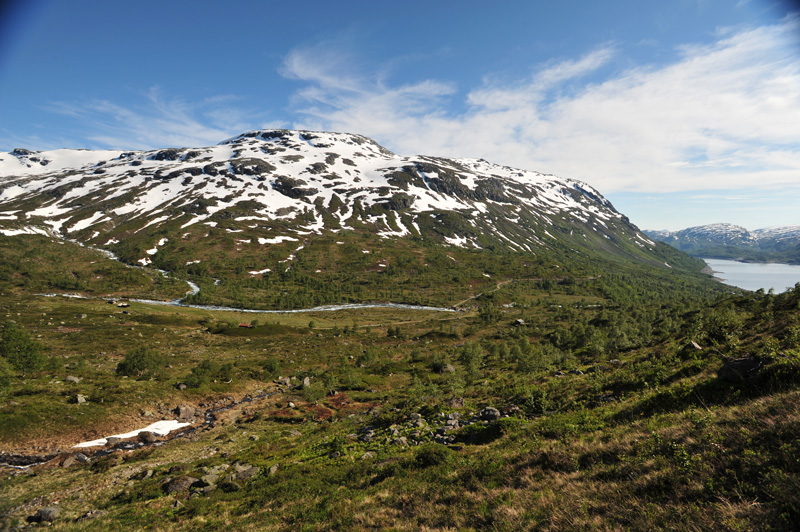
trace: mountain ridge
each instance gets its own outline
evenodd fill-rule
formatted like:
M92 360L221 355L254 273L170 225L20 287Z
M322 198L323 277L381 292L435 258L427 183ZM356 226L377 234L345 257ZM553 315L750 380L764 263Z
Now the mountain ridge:
M779 262L800 263L800 226L780 226L763 228L750 231L741 226L727 223L717 223L692 227L677 231L643 230L649 237L669 244L676 248L697 257L728 259L756 262Z
M498 254L518 254L512 277L563 277L565 269L582 278L601 272L599 258L613 270L620 263L642 264L666 274L674 267L700 271L696 263L647 237L594 188L581 181L489 163L481 159L396 155L367 137L353 134L286 130L254 130L207 147L97 152L66 150L35 152L19 149L0 155L0 232L7 236L36 233L111 251L127 264L156 267L204 283L203 294L210 294L221 281L235 294L237 283L262 295L275 279L284 282L289 274L303 277L295 283L318 287L309 305L339 302L319 297L320 285L340 282L360 271L362 284L390 285L390 281L375 281L383 274L404 275L410 291L444 249L462 268L453 274L471 287L486 284ZM417 300L413 302L442 304L452 300L439 297L433 301ZM213 299L218 304L231 304L231 299ZM463 266L473 260L474 270ZM378 289L373 297L386 297Z

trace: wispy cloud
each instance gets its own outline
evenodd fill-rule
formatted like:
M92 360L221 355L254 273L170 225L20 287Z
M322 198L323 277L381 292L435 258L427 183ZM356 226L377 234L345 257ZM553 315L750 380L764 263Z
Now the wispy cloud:
M780 24L721 32L713 44L683 46L678 60L671 64L636 67L599 82L580 81L621 53L617 46L605 45L579 58L541 66L530 76L510 84L487 79L482 86L468 91L464 102L455 102L456 86L447 82L429 80L389 87L374 76L339 66L351 64L346 56L337 56L333 50L297 49L286 57L283 74L307 84L295 94L295 109L306 118L296 121L297 127L357 132L372 136L398 152L477 157L587 180L605 191L670 191L796 185L800 169L800 67L796 36L800 27L796 16ZM457 114L447 111L453 103L463 104L468 110Z
M245 130L257 127L253 117L258 115L252 111L234 106L237 98L231 95L218 95L199 102L189 102L181 99L165 97L157 86L141 95L139 103L124 105L105 100L95 100L79 103L53 102L47 107L52 111L76 119L76 124L85 131L85 138L99 146L127 149L143 149L168 146L200 146L213 144Z

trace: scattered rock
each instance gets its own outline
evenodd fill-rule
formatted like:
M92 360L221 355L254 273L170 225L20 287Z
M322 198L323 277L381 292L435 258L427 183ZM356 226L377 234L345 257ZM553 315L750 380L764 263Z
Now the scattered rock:
M464 399L460 397L453 397L455 398L451 398L446 401L446 405L450 408L463 408L464 406Z
M83 379L70 375L65 378L65 381L76 384L77 384Z
M177 416L179 420L184 422L189 420L195 416L195 408L191 406L187 405L179 405L174 411Z
M131 480L143 480L151 477L154 473L152 469L146 469L148 470L143 470L135 474L130 477Z
M499 410L493 407L487 407L480 411L478 415L481 420L488 421L494 421L500 418L501 414Z
M55 505L51 505L42 508L38 510L36 514L29 519L29 521L41 523L42 522L52 522L57 519L61 512L61 508Z
M112 446L118 444L121 440L122 442L121 438L114 436L110 436L106 438L106 445Z
M84 454L82 453L75 453L74 456L76 460L80 463L84 464L90 462L90 458Z
M400 437L395 439L391 442L393 445L408 446L408 442L406 437L402 436Z
M574 369L569 371L569 374L574 375L581 375L585 374L580 370L578 369Z
M303 389L307 389L311 386L310 377L306 376L303 380L302 387Z
M260 468L255 466L246 465L242 468L237 467L236 480L248 480L254 478L260 472Z
M206 484L207 486L210 485L216 485L219 479L220 478L218 474L210 473L201 477L202 482Z
M85 513L80 517L79 516L78 521L92 519L104 516L107 514L107 511L94 509L89 511Z
M733 383L755 383L758 381L760 372L763 367L763 361L752 357L734 359L727 362L717 371L717 377L724 382Z
M278 464L275 464L271 466L268 471L269 473L269 475L275 475L277 472L279 468Z
M146 444L151 444L157 442L157 435L152 432L144 431L139 433L137 437L137 441Z
M87 402L87 398L83 395L81 394L77 394L76 397L76 403L80 405L81 404L83 404Z
M188 476L180 476L166 483L164 488L167 493L179 493L187 491L196 484L200 485L200 480L194 477Z
M181 382L176 385L176 388L181 391L188 389L186 384Z
M62 460L60 465L65 468L75 464L76 463L77 463L75 456L71 454L67 456Z

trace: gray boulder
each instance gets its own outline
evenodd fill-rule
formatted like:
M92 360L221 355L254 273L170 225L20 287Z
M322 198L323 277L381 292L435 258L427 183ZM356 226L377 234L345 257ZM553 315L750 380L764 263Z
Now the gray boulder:
M157 435L152 432L147 431L143 431L138 434L137 439L140 442L146 444L151 444L157 442Z
M187 491L194 485L200 485L201 481L195 477L187 476L180 476L168 482L164 486L164 488L167 493L179 493Z
M51 505L42 508L38 510L36 514L31 518L31 521L36 522L52 522L57 519L61 512L61 508L55 505Z
M486 407L480 411L478 415L481 420L488 421L494 421L500 418L501 414L499 410L493 407Z
M763 367L763 361L756 358L749 357L745 358L734 359L727 362L717 371L717 377L722 381L734 384L743 383L755 383L759 380L760 373Z
M176 408L174 412L178 417L179 421L183 421L184 422L189 420L194 417L196 412L194 407L187 405L181 405Z

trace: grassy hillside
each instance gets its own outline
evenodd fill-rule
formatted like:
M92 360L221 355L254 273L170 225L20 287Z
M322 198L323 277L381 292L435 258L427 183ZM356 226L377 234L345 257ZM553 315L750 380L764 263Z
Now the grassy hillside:
M462 312L380 309L288 314L249 314L136 303L120 308L99 300L35 296L58 269L44 261L28 267L36 275L4 276L0 311L5 347L0 362L0 462L36 455L48 463L26 469L0 468L0 519L4 529L23 525L42 508L58 506L54 530L371 530L585 530L589 529L792 530L800 518L800 445L800 287L780 295L726 293L693 271L694 261L665 246L658 248L672 268L656 268L624 258L592 261L575 252L541 258L506 253L493 256L457 249L383 247L379 258L361 252L362 242L322 242L301 250L291 271L271 279L268 287L239 286L247 297L330 293L331 287L310 282L310 272L332 263L326 284L339 276L338 298L387 299L460 305ZM131 448L91 448L86 463L76 459L74 444L177 417L176 406L194 424L181 436ZM78 260L71 270L87 295L125 292L169 295L187 286L141 270L119 270L134 277L123 286L102 283ZM396 273L368 274L374 259L398 265ZM26 368L13 366L10 344L30 354ZM228 287L216 292L219 301L251 302ZM237 276L221 274L221 270L208 273L224 287ZM135 359L152 362L124 375ZM3 239L7 248L24 257L22 247ZM185 272L201 282L205 274Z

